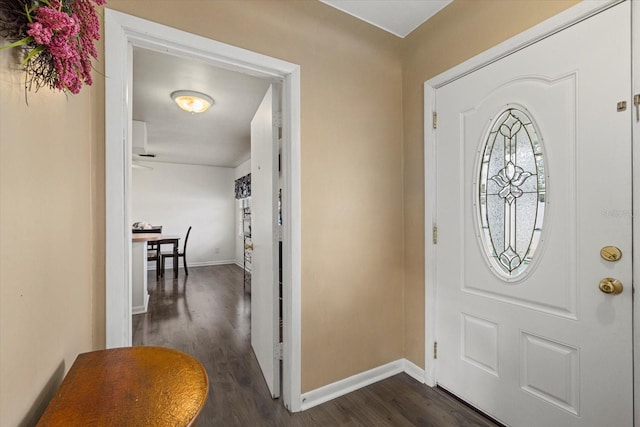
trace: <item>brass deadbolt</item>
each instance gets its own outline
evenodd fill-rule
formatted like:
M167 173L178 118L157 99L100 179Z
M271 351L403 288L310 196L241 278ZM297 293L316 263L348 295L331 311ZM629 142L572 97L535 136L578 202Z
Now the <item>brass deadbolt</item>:
M622 293L623 289L623 285L619 280L612 278L603 278L599 284L599 288L603 293L615 295Z
M622 255L622 252L618 247L614 246L606 246L601 249L600 254L603 259L610 262L615 262L621 259Z

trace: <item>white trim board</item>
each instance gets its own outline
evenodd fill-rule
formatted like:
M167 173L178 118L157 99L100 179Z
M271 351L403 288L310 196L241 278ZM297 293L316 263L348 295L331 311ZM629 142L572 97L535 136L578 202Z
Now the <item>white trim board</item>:
M144 305L140 306L136 306L132 307L132 315L147 313L149 299L150 297L148 293L146 293L144 297L145 298L144 303Z
M636 148L636 142L640 140L640 121L634 120L632 128L632 144L633 158L632 168L633 192L632 196L633 226L633 253L632 257L633 273L633 287L635 292L635 283L640 283L640 257L637 252L638 248L636 242L640 242L640 217L637 213L640 200L640 157L640 150ZM640 426L640 368L640 322L640 293L633 292L633 346L634 386L634 425ZM640 29L638 25L640 21L640 3L635 1L631 3L632 23L631 29L632 33L632 88L634 94L640 94Z
M240 268L249 272L252 270L250 268L246 268L242 265L235 261L233 261L233 265L234 264Z
M209 266L228 265L238 265L234 260L220 260L218 261L192 262L194 263L189 262L187 266L188 268L197 267ZM155 261L149 261L147 267L147 271L156 271ZM172 263L167 263L165 266L165 270L172 269ZM178 266L179 270L184 268L182 261L178 261L179 265ZM238 266L241 268L243 266Z
M277 81L283 82L283 113L284 165L288 172L284 188L283 213L285 227L284 240L287 244L283 252L283 307L284 327L283 400L286 407L293 412L300 410L301 322L300 300L301 266L300 145L300 67L294 64L209 39L106 8L104 12L105 50L105 142L106 288L106 348L131 346L131 242L130 227L131 205L130 201L131 123L132 46L198 59L215 66Z
M399 359L397 360L361 373L352 376L305 393L302 396L302 404L301 409L306 410L375 383L391 377L400 373L405 373L421 383L424 383L424 371L414 364L406 359Z
M403 359L403 371L414 379L422 384L426 384L426 375L425 370L421 368L417 365L407 359Z
M194 267L211 266L226 265L235 265L235 260L232 259L230 260L209 261L201 262L188 263L187 267L189 268ZM180 262L179 268L183 268Z
M436 222L437 207L427 195L434 194L437 174L435 160L435 131L432 125L432 115L435 110L437 89L470 73L537 42L619 3L625 0L600 0L596 1L583 1L568 9L492 48L432 78L424 83L424 141L425 189L425 307L425 363L426 385L436 386L436 361L433 356L433 346L437 339L437 289L435 285L435 248L432 242L432 229ZM637 392L634 407L635 417L640 417L640 399ZM633 200L640 200L640 186L635 185ZM634 304L633 319L638 319L640 315L638 305ZM638 329L634 328L634 342L639 343ZM638 390L640 374L637 374L639 381L634 381L634 390ZM638 266L638 259L634 252L634 265ZM637 158L636 162L640 162L640 155L636 154ZM634 168L634 182L637 175ZM638 227L633 227L637 234ZM638 34L635 39L640 39ZM636 353L635 358L640 358Z

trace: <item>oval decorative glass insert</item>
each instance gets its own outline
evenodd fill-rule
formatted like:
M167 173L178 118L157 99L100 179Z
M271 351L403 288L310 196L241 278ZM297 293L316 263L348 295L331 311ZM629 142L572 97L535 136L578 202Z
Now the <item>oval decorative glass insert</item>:
M510 108L500 114L492 123L481 152L482 156L480 160L477 212L479 221L482 244L493 270L501 277L508 281L514 280L524 273L532 260L540 241L545 208L546 188L545 161L542 144L533 121L525 111L515 108Z

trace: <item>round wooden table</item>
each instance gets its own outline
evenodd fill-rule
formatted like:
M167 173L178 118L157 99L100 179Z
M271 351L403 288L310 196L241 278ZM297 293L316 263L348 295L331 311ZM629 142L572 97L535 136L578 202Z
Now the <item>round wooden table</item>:
M205 369L194 357L182 352L164 347L127 347L80 354L65 377L56 394L47 407L37 426L138 426L192 426L205 403L208 391L208 379Z

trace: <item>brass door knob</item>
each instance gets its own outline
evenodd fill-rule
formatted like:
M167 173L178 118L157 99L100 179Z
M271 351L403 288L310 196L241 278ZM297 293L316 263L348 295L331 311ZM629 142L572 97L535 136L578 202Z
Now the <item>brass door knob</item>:
M623 289L623 285L619 280L612 278L603 278L599 284L599 288L603 293L615 295L622 293Z
M606 246L601 249L600 254L603 259L610 262L615 262L621 259L622 255L622 252L618 247L614 246Z

